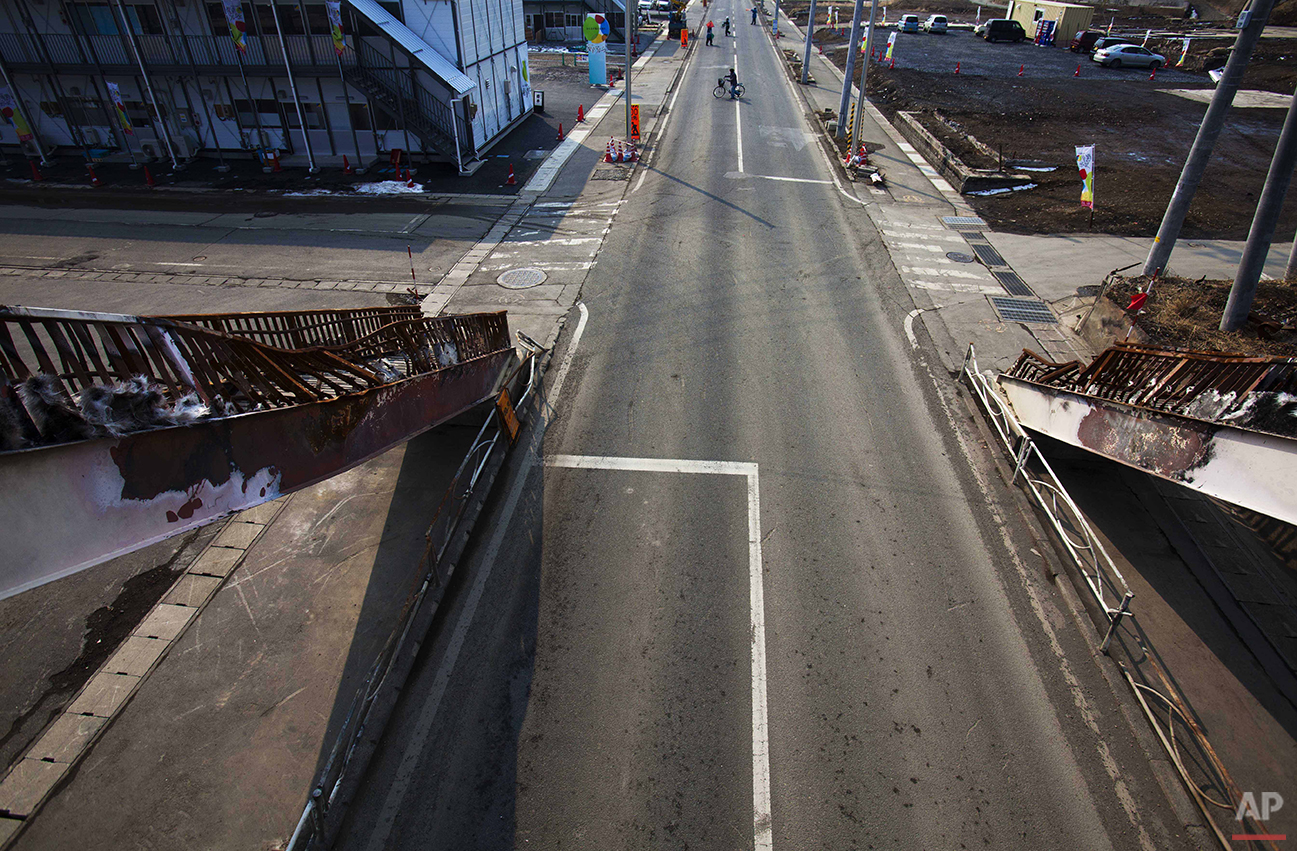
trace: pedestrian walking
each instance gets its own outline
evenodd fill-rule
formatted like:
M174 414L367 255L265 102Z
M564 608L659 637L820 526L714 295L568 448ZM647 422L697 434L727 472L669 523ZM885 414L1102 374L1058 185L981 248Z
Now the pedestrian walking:
M713 46L714 43L713 22L709 20L706 25L706 46Z
M723 25L726 38L731 35L731 19L727 16L724 20Z
M755 6L751 8L751 24L754 25L757 23L758 8Z

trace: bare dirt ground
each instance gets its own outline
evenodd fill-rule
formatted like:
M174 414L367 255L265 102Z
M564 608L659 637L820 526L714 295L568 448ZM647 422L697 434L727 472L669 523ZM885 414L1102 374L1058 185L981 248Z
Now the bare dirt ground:
M1152 344L1183 349L1289 357L1297 356L1297 333L1280 329L1262 329L1253 321L1237 332L1225 333L1218 328L1233 281L1192 280L1172 277L1157 280L1137 321L1137 326ZM1290 325L1297 323L1297 282L1261 281L1251 312L1257 318ZM1107 291L1107 298L1124 310L1131 302L1131 296L1148 288L1148 278L1142 277L1117 278Z
M1225 64L1230 41L1195 40L1184 70L1163 69L1152 82L1144 71L1105 69L1064 49L986 43L965 31L942 36L903 35L898 39L896 68L872 64L868 81L871 100L891 117L901 110L919 113L920 120L976 169L999 167L932 117L938 111L1007 159L1022 158L1057 166L1053 172L1036 172L1036 189L968 200L997 230L1014 233L1103 233L1134 236L1154 236L1207 105L1162 92L1167 88L1210 88L1204 69ZM1182 231L1182 238L1245 239L1284 117L1284 109L1232 109ZM1250 67L1243 87L1290 93L1297 82L1297 41L1266 39ZM945 13L954 21L973 21L974 7L963 0L917 0L888 6L888 20L894 23L902 13ZM1075 170L1075 145L1097 145L1095 216L1079 205L1080 183ZM839 10L840 30L817 27L816 43L843 68L847 51L832 48L846 44L850 6ZM1152 27L1170 30L1187 26L1180 18L1114 14L1119 21L1114 33ZM1291 192L1276 236L1289 240L1297 227L1297 192ZM1166 55L1170 64L1180 57L1178 38L1148 44ZM804 24L807 4L792 3L791 13ZM1110 12L1102 9L1094 18L1107 24ZM958 77L952 73L957 61L963 65ZM883 30L879 43L893 30Z

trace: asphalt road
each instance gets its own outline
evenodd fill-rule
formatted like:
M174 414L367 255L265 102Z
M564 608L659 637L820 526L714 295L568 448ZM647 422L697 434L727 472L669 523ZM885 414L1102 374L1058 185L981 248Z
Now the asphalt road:
M245 212L90 209L69 210L14 206L0 207L0 265L39 268L86 269L165 274L225 275L256 278L409 282L411 248L420 284L433 283L492 226L502 208L480 203L424 203L421 208L389 212L377 201L370 212Z
M731 0L720 0L710 17L740 20L736 37L696 49L644 183L634 184L583 290L589 317L566 341L550 392L558 413L544 440L544 464L526 455L482 528L441 627L410 683L338 845L343 848L1182 848L1173 817L1063 601L1047 579L1011 495L987 471L975 428L906 344L901 321L912 306L864 210L840 197L769 42ZM713 99L710 89L735 59L748 93L741 103Z

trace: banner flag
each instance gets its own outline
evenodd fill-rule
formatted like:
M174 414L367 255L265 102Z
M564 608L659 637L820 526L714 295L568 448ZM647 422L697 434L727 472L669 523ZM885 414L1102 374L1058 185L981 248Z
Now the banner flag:
M589 76L590 85L604 86L608 84L606 64L607 41L610 30L609 22L603 14L591 13L586 15L583 31L587 41Z
M13 125L17 132L18 140L22 142L33 140L33 134L18 105L8 88L0 87L0 114Z
M341 9L341 0L326 0L325 4L336 54L341 57L345 48L345 37L342 26Z
M240 54L246 54L246 44L245 39L246 25L240 0L222 0L224 11L230 31L233 42Z
M886 52L883 61L891 62L893 55L893 51L897 38L897 33L895 31L889 35Z
M1181 55L1176 63L1176 67L1182 67L1188 54L1191 40L1189 37L1183 39Z
M1075 148L1078 168L1082 183L1081 203L1083 207L1094 209L1094 184L1095 146L1079 146Z
M120 92L118 85L112 82L107 82L108 90L115 109L116 116L123 132L128 135L135 135L133 132L133 127L127 114Z

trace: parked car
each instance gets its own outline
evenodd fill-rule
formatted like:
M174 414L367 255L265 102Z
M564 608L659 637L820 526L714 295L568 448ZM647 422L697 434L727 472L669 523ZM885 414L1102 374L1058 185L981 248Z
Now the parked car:
M1112 68L1129 67L1139 67L1155 69L1160 68L1165 62L1165 57L1137 45L1123 44L1100 49L1092 55L1092 61L1097 62L1106 67Z
M1024 40L1027 36L1021 24L1014 20L1008 19L991 19L984 23L979 34L988 42L1002 41L1019 42Z
M930 15L923 23L921 27L924 31L933 34L942 34L946 33L948 24L947 19L944 15Z
M1121 37L1109 36L1104 36L1094 41L1090 49L1091 55L1098 50L1119 45L1135 44L1131 39Z
M1097 40L1104 37L1103 31L1086 30L1079 32L1073 39L1069 47L1070 51L1076 53L1090 53L1094 45Z
M920 29L920 21L918 16L914 14L908 14L901 17L896 26L899 31L903 33L918 33Z

